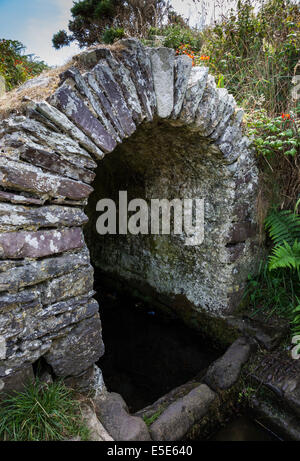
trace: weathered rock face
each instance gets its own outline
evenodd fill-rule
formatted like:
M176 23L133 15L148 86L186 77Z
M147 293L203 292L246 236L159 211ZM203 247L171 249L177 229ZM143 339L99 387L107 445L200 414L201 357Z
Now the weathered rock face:
M226 315L236 304L233 297L237 293L237 299L243 289L245 281L255 262L255 223L252 219L254 212L254 204L250 206L244 191L237 189L234 177L227 167L226 161L218 148L207 139L181 124L174 126L168 122L157 121L140 127L139 131L127 140L99 164L94 185L95 190L91 196L86 211L89 217L89 222L85 228L85 234L94 265L112 278L121 278L143 295L147 296L149 289L156 292L161 303L175 309L178 297L184 297L198 312L205 311L214 316ZM186 244L187 234L175 235L171 224L171 235L98 235L96 228L96 223L100 213L95 211L99 199L110 198L119 204L119 191L128 191L128 203L135 198L144 199L150 207L151 199L183 200L187 198L204 199L204 242L191 247ZM239 205L242 211L242 217L236 211ZM184 311L178 314L184 316Z
M111 48L99 47L78 56L81 71L75 66L62 74L60 85L46 101L29 101L23 114L12 114L0 123L0 377L12 387L36 360L43 356L52 367L55 374L71 380L78 376L85 376L104 351L97 303L93 298L93 271L82 230L87 221L84 209L93 190L91 186L96 174L95 189L87 210L90 221L86 232L87 242L96 266L135 285L144 285L159 294L167 304L183 298L196 311L204 311L215 316L225 316L239 299L246 277L256 258L256 229L255 206L257 183L257 172L248 139L242 133L242 111L237 111L234 100L225 89L219 89L205 67L193 67L187 57L175 57L173 51L165 48L147 49L136 40L128 38ZM118 190L127 190L129 198L188 199L204 199L205 236L203 245L185 246L185 235L100 237L95 231L96 201L102 198L115 198ZM36 80L29 85L46 85L45 79Z

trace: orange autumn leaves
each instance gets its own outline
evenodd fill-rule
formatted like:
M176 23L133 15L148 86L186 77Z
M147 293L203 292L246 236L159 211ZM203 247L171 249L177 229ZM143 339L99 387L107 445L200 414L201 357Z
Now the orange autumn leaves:
M176 50L176 54L179 55L186 55L190 58L192 59L193 65L194 66L199 65L200 63L200 61L209 61L210 57L208 56L202 55L200 56L195 54L195 53L190 45L186 44L183 44L179 46L180 47Z

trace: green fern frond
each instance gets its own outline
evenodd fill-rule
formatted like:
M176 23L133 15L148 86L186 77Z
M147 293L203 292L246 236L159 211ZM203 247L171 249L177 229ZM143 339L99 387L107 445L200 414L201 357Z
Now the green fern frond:
M284 241L283 245L276 246L273 250L273 252L269 259L269 269L272 270L280 268L285 268L294 269L298 271L300 270L300 243L296 240L292 247L288 242Z
M266 229L268 230L271 238L276 246L281 246L286 242L292 247L295 241L296 240L300 241L300 216L296 214L289 210L286 210L278 212L273 210L266 219L265 224Z
M292 330L292 336L300 335L300 300L297 296L296 298L298 305L293 309L292 314L291 328Z

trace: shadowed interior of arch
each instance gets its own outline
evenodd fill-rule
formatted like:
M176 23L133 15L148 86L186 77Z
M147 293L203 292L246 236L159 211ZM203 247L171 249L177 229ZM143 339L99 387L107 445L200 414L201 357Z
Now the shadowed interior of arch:
M205 271L208 264L215 264L220 268L215 277L219 277L222 270L219 259L218 244L211 242L215 235L218 220L220 234L224 220L221 214L226 213L222 201L228 180L223 166L222 155L217 152L211 141L200 136L187 127L174 126L169 122L157 119L153 122L141 125L133 135L98 163L94 188L86 209L89 221L84 230L95 272L95 287L100 307L106 353L99 363L109 389L121 393L132 410L141 409L172 389L201 374L220 353L219 349L202 336L201 327L194 317L202 310L200 296L197 301L197 285L202 282L205 287ZM204 198L206 211L204 243L196 247L186 246L182 235L174 235L172 222L170 235L99 235L96 229L97 220L101 213L96 211L98 200L110 198L116 203L118 212L119 191L128 191L128 201L141 197L148 203L153 199L167 199ZM187 285L195 297L195 304L189 300ZM224 275L228 268L224 264ZM210 235L213 226L215 231Z

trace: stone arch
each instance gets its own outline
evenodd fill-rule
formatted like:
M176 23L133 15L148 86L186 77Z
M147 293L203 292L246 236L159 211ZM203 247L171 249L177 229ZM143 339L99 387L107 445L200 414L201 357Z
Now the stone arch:
M215 264L208 258L203 266L209 276L191 269L183 292L173 283L168 294L180 301L182 295L192 311L203 311L213 316L224 317L239 300L249 269L255 264L257 248L255 204L257 191L257 170L249 139L243 135L242 122L243 112L237 108L233 97L224 89L219 89L206 67L194 67L187 56L176 56L172 50L165 48L146 48L133 38L118 42L113 48L97 47L78 55L76 65L62 73L59 85L52 90L47 100L27 101L25 114L13 113L1 122L0 191L0 384L5 388L28 372L32 363L44 356L58 377L80 377L83 384L97 378L93 374L93 365L104 352L97 302L93 298L93 271L82 228L88 222L84 210L91 192L97 164L117 150L124 140L136 136L148 127L166 129L174 139L177 131L196 146L201 143L201 165L213 173L213 185L221 184L218 201L224 196L227 203L217 205L221 224L218 229L219 234L210 238L211 252L218 253ZM206 211L210 214L209 225L214 226L212 205L208 202ZM45 86L45 79L38 78L27 85ZM216 290L212 284L218 281L219 273L222 290ZM188 262L179 268L185 272L189 271ZM213 238L218 239L217 250L212 248ZM193 261L193 265L205 254L200 252ZM152 285L164 294L164 285L156 287L154 281Z

